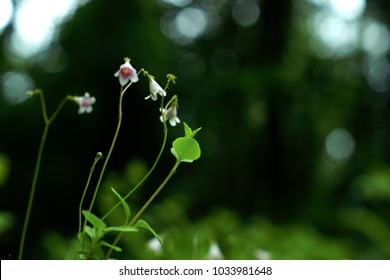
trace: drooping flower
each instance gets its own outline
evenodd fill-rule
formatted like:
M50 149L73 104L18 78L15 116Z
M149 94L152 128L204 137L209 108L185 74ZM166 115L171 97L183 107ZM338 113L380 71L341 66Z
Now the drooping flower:
M123 86L125 85L130 81L134 83L138 81L138 76L136 71L132 66L130 63L130 59L126 57L125 62L125 63L121 65L119 70L114 74L115 77L119 77L119 81L122 87Z
M166 96L166 92L163 89L155 80L153 76L149 76L149 83L150 95L145 98L145 99L149 99L150 98L155 101L156 101L158 97L157 94L158 94L161 96Z
M224 257L217 243L215 242L213 242L210 246L207 255L208 259L215 260L220 260Z
M172 98L167 104L165 108L160 108L161 113L162 111L162 116L160 116L160 119L162 122L168 120L171 126L176 126L177 123L180 123L180 119L177 116L178 100L176 95L172 97Z
M93 112L91 111L93 110L92 105L96 102L96 98L95 97L91 97L89 93L87 92L83 95L85 96L75 96L74 98L75 102L79 105L79 109L78 113L80 114Z
M269 260L271 259L271 255L270 252L260 249L258 249L255 251L255 255L256 259L261 260Z
M163 248L160 242L157 238L156 239L155 237L150 240L149 240L147 244L147 248L156 254L159 255L162 253Z

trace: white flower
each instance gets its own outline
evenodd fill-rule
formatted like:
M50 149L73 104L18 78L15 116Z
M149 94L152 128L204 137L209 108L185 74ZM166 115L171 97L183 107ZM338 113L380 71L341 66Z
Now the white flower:
M213 242L210 246L207 255L208 259L215 260L219 260L223 259L223 255L217 243Z
M87 113L93 112L92 111L92 106L95 102L96 101L95 97L90 97L89 93L87 92L83 95L85 96L78 96L74 97L74 99L79 106L79 110L78 113L81 114L86 112Z
M157 238L153 238L149 240L147 244L147 248L151 250L153 252L158 255L162 253L162 246L160 242Z
M255 255L256 259L263 260L270 260L271 258L271 254L267 251L261 249L257 249L255 252Z
M150 98L155 101L156 101L158 96L156 95L158 94L161 96L166 96L166 92L163 89L155 80L153 76L149 76L149 81L150 95L145 98L145 99L149 99Z
M121 85L122 86L126 85L129 81L129 80L134 83L138 81L138 76L136 71L132 66L130 63L130 59L126 58L125 61L125 63L121 65L119 70L114 74L115 77L119 77L119 81Z
M163 116L160 116L160 121L162 122L168 120L171 126L176 126L177 123L180 123L180 119L177 116L178 100L176 95L174 96L173 96L171 100L167 103L166 108L160 108L160 112L161 111Z

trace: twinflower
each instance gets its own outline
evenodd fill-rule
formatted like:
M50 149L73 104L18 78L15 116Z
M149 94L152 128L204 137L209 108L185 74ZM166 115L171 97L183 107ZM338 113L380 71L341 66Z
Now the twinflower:
M114 74L115 77L119 77L119 81L122 87L123 86L125 85L130 81L134 83L138 81L138 76L136 71L132 66L130 63L130 59L129 58L125 58L125 63L121 65L119 70Z
M76 96L75 95L74 100L79 106L79 110L78 113L80 114L93 112L91 111L93 110L92 105L96 102L96 98L95 97L91 97L89 93L87 92L83 95L85 96Z
M172 97L172 98L167 104L165 108L161 108L160 110L162 114L163 115L159 117L162 122L168 120L171 126L176 126L177 123L180 123L180 119L177 117L178 99L176 95Z
M220 248L216 242L213 242L210 246L207 255L208 259L215 260L220 260L224 258L224 257L220 249Z
M166 92L164 90L155 80L153 76L149 76L149 83L150 95L145 98L145 99L149 99L150 98L155 101L156 101L158 97L158 93L161 96L166 96Z

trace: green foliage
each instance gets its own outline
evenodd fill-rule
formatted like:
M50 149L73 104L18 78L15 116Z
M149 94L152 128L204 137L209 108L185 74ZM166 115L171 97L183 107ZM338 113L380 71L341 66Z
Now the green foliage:
M145 229L152 233L162 244L162 240L158 235L146 221L142 219L137 220L133 226L129 221L131 214L130 207L122 197L116 192L114 188L110 188L119 201L125 213L125 223L121 226L111 226L107 227L106 223L101 219L89 211L83 210L82 213L87 221L93 226L91 227L85 224L84 230L78 234L79 243L77 247L77 252L75 257L78 259L102 259L104 256L102 247L106 247L118 252L122 251L121 247L109 243L102 239L108 234L114 232L124 233L137 232L139 228Z
M193 131L184 121L183 125L184 127L184 131L185 137L189 137L193 138L196 134L197 132L201 130L201 128L199 128Z
M171 150L172 154L175 156L178 162L192 162L200 157L200 148L198 142L194 139L190 137L181 137L177 139L173 142L173 146Z
M134 227L137 228L143 228L147 230L152 233L157 240L163 245L163 241L159 235L155 232L145 220L140 219L135 223Z
M124 223L125 225L129 223L130 215L131 217L131 212L130 208L123 198L116 192L114 188L111 188L111 189L117 197L119 200L124 210L125 216L125 221Z
M184 122L184 129L185 137L178 138L173 142L171 150L172 153L176 158L178 162L192 162L200 157L201 153L200 147L197 141L193 138L196 134L201 128L199 128L194 131Z
M330 238L323 235L308 224L276 225L265 219L256 219L244 222L232 212L226 209L220 209L201 219L187 223L183 221L177 221L165 229L164 238L164 246L159 252L145 246L150 238L141 234L128 241L126 250L130 250L133 258L142 259L211 259L216 256L211 253L211 247L216 245L220 248L221 254L220 258L230 260L267 259L287 260L292 259L296 260L317 259L351 259L355 249L353 244L341 238Z

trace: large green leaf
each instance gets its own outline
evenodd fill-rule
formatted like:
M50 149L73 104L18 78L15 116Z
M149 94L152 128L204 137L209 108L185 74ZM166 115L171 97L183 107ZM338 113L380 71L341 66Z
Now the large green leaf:
M176 139L173 143L173 147L171 149L172 154L174 155L179 162L191 162L199 158L201 154L201 152L200 147L198 143L194 138L190 137L181 137Z

